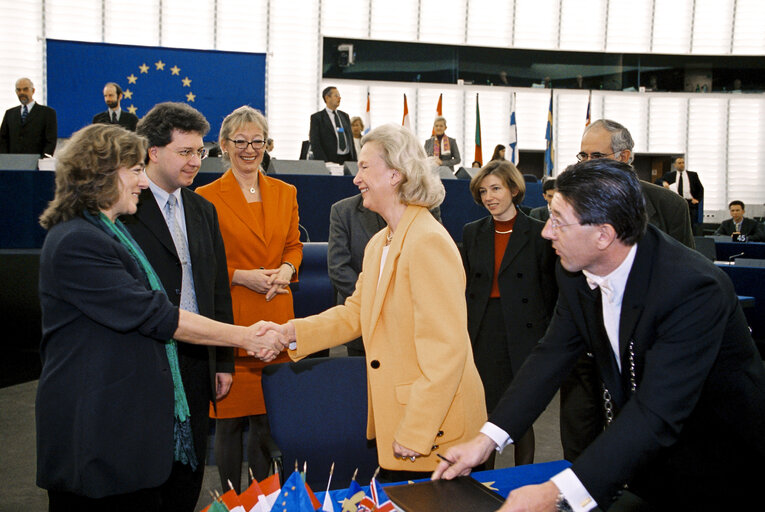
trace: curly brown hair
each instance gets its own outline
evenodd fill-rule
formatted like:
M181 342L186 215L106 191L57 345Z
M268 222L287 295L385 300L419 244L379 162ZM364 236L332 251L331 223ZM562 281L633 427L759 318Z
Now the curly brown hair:
M119 199L119 181L117 169L143 163L146 154L148 143L146 139L117 125L95 124L84 128L74 133L64 148L57 154L56 171L56 188L54 198L39 218L40 225L46 229L81 215L85 211L95 214L112 206Z

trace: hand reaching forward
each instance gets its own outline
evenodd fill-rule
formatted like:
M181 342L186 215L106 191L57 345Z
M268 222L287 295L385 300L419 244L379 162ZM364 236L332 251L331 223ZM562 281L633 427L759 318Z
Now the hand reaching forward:
M479 433L476 437L465 443L449 448L444 455L445 460L441 461L432 475L431 480L442 479L452 479L458 476L463 476L467 475L471 472L472 468L486 461L491 453L496 448L496 444L485 434Z
M248 354L257 357L265 362L269 362L275 359L282 350L286 347L288 343L284 341L284 337L278 330L270 329L268 326L270 322L261 321L247 328L247 340L245 348Z
M265 334L269 329L280 333L285 348L289 348L289 344L296 341L296 334L294 326L289 322L282 324L277 324L273 322L259 322L257 325L261 326L257 333L258 334Z

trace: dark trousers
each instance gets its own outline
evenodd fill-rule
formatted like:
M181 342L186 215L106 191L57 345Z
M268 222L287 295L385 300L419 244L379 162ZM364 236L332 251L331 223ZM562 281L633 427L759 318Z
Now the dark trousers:
M601 385L598 371L593 357L587 354L583 354L561 386L560 393L560 429L563 452L565 459L572 462L588 447L603 430L605 425L604 409L601 394Z
M114 512L158 512L166 510L162 506L160 493L158 488L140 490L129 493L95 499L67 492L55 491L48 490L49 504L49 512L101 512L105 511Z

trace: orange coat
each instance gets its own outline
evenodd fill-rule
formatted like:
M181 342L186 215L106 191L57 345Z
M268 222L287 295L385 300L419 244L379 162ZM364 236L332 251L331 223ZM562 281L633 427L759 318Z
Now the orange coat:
M297 270L302 260L302 244L299 239L298 210L295 187L260 173L259 180L263 212L263 224L259 222L252 205L248 204L231 170L228 170L221 178L205 186L200 187L195 191L214 204L217 210L221 232L224 241L230 282L236 269L278 268L283 262L290 262ZM210 413L212 417L225 418L240 417L265 413L261 382L261 371L264 364L240 350L236 352L234 380L229 394L217 403L217 416L211 408ZM264 295L243 286L231 286L234 321L235 325L250 325L262 319L282 323L294 317L292 294L278 294L268 303ZM290 361L285 353L274 362Z

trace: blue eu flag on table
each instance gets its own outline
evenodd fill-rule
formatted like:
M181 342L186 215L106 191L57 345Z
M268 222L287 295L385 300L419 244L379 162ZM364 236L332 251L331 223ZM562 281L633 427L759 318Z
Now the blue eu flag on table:
M204 140L216 140L223 118L236 108L246 104L264 112L265 106L265 54L93 43L47 39L47 102L57 111L59 137L68 137L75 131L89 124L95 114L107 110L103 98L103 86L109 82L116 82L123 90L121 109L135 114L140 118L156 104L165 101L183 102L199 110L208 120L212 128Z

